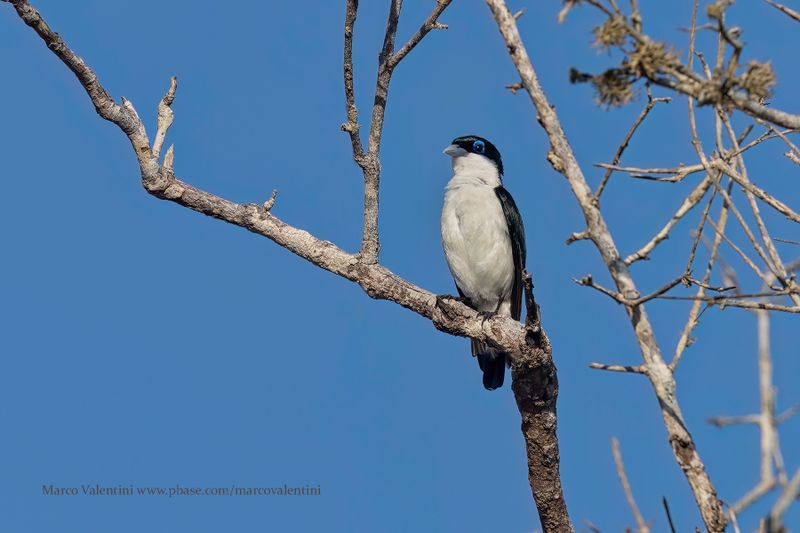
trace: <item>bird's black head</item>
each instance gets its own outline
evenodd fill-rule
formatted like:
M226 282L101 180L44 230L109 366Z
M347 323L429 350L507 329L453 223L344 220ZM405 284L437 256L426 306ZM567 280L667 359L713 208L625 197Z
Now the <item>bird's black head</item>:
M503 174L503 166L501 156L497 148L488 140L482 137L471 135L456 138L452 141L452 145L458 146L468 152L484 156L494 162L501 177Z

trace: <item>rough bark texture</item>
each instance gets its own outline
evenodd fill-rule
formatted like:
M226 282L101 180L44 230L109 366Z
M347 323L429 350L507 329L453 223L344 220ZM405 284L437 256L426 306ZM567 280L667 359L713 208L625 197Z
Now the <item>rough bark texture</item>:
M557 371L552 356L552 348L546 333L541 326L539 310L533 296L533 287L530 275L526 272L524 278L526 309L526 339L532 351L540 356L516 361L512 367L512 388L522 419L522 430L525 437L528 458L529 480L544 532L572 532L573 528L564 499L559 470L560 458L557 434L557 410L558 384Z
M620 254L592 192L576 159L558 119L542 88L517 28L516 20L503 0L486 0L505 43L508 52L520 76L523 85L530 97L538 115L538 120L548 136L550 147L547 157L554 169L565 177L584 215L587 227L586 237L594 243L615 283L620 294L629 300L637 300L640 295L628 268ZM656 396L675 458L686 477L707 528L711 533L724 531L725 520L720 501L696 449L694 442L684 422L675 393L676 386L672 372L663 358L643 303L625 304L625 309L639 345L644 361L643 373L649 378Z

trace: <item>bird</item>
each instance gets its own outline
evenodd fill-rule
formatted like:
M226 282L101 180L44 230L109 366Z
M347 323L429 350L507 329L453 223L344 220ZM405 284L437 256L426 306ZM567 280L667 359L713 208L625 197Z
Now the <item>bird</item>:
M526 259L525 233L522 219L513 197L503 186L503 163L498 149L487 139L473 135L456 137L442 152L451 157L453 174L446 186L441 217L441 235L445 258L462 301L483 315L494 314L520 319L521 311L523 275ZM488 390L495 390L503 385L506 365L511 363L506 353L484 342L471 339L472 355L476 357L483 374L483 386Z

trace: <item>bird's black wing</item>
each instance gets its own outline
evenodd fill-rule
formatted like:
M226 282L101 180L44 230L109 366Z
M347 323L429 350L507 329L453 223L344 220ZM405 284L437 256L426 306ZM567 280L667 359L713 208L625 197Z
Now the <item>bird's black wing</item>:
M510 238L514 264L515 268L511 299L511 312L512 316L515 320L519 320L521 315L522 291L522 277L525 266L526 258L526 251L524 227L520 213L510 193L501 186L494 189L504 212Z

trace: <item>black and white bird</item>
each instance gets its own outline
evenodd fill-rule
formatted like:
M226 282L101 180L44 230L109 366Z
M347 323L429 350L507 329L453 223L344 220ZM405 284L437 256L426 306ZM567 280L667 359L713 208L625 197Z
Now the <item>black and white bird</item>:
M460 296L474 309L483 313L495 313L519 320L521 312L522 290L522 277L526 259L524 228L518 209L512 197L502 185L503 166L499 150L485 138L470 135L456 138L443 152L452 157L453 175L446 187L441 220L441 233L446 259ZM486 344L472 339L472 354L477 357L483 376L483 386L492 391L502 386L507 362L507 354Z

